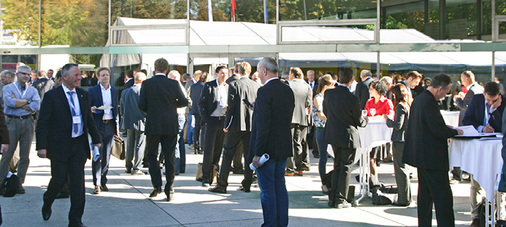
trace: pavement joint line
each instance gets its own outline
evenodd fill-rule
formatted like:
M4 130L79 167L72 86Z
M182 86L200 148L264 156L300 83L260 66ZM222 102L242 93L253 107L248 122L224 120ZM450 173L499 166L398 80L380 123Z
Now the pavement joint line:
M359 207L353 207L355 208L365 212L373 215L383 219L391 221L398 224L402 226L409 226L404 224L389 218L381 216L376 213L363 209Z
M208 221L202 222L186 223L186 225L188 225L203 224L203 223L207 224L218 223L223 223L232 221L230 220L221 220L219 221ZM235 221L246 221L259 220L263 220L263 218L250 218L246 219L239 219ZM183 226L185 226L184 224Z
M153 200L148 197L133 185L126 179L123 179L123 181L124 181L133 188L141 194L148 200L161 210L161 211L165 213L178 223L179 225L184 226L183 223L182 223L172 215L164 209ZM110 171L112 172L118 175L120 175L115 171Z

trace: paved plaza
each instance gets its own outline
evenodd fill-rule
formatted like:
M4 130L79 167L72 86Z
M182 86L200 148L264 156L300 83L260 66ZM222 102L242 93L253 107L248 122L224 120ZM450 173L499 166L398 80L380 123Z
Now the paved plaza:
M124 162L112 157L108 186L111 191L93 195L93 189L90 160L86 165L86 205L82 223L89 226L259 226L263 223L259 187L253 187L250 194L238 190L243 175L231 174L227 194L210 193L195 180L198 162L202 162L202 155L197 155L187 148L187 172L175 177L175 199L167 203L163 194L152 200L148 198L152 188L149 175L135 176L125 173ZM327 206L328 197L321 193L321 185L317 170L317 159L312 158L311 172L304 172L304 176L286 177L290 201L289 226L417 226L416 204L409 207L383 206L372 205L371 198L366 198L356 207L345 209L332 209ZM42 198L50 178L50 163L48 159L37 158L33 143L30 158L30 165L24 186L27 194L6 198L0 196L4 226L66 226L68 222L69 199L59 199L54 202L52 215L49 221L43 221L41 216ZM469 183L452 184L456 222L457 226L466 226L470 225L469 198ZM387 184L395 184L392 163L383 163L379 168L380 180ZM412 185L415 202L417 191L417 179L412 179ZM353 177L359 172L355 168L350 182L358 187ZM331 169L331 158L327 170ZM433 224L435 225L435 213Z

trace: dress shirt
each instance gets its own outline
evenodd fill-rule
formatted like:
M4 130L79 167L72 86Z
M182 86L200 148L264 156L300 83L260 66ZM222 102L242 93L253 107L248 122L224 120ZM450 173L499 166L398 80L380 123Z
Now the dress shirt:
M62 87L64 91L65 96L67 99L69 106L70 110L72 107L72 102L70 101L70 97L71 98L73 99L75 115L81 118L81 124L78 124L78 129L77 133L74 133L72 130L72 136L73 138L81 136L84 132L83 131L83 121L80 109L80 103L78 98L78 94L76 93L76 89L70 90L63 84L62 83ZM69 96L68 92L71 91L72 91L72 97Z
M111 86L109 85L110 86L106 89L103 87L101 83L100 82L101 93L102 95L103 105L108 107L112 107L112 101ZM105 108L104 113L102 120L113 120L112 109L106 109Z
M488 120L489 122L490 116L497 108L493 109L490 109L491 107L487 102L485 99L485 105L484 112L485 110L483 125L481 125L477 127L477 131L481 133L482 131L483 133L483 128L487 125L489 125Z
M40 98L38 92L34 87L26 85L24 90L17 81L12 83L4 86L2 90L3 95L4 107L4 111L5 115L22 116L30 115L34 111L39 110L40 106ZM31 100L31 102L28 106L30 107L32 111L28 111L22 108L15 108L16 104L16 99L24 99Z
M217 107L211 115L211 116L216 117L220 117L225 116L228 104L228 84L224 82L221 86L218 81L219 80L216 80L218 93L216 94L217 96L218 103Z

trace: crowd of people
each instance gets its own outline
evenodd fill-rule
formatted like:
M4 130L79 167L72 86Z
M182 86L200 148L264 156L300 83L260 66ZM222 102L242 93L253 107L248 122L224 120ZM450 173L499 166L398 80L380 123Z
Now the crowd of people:
M134 175L146 175L142 167L148 167L153 187L149 197L154 198L163 192L168 202L174 199L174 177L186 171L185 143L197 154L203 154L196 179L212 193L227 193L229 172L245 175L238 190L249 193L257 175L265 226L288 226L288 195L285 184L285 177L303 176L310 168L310 153L319 158L318 167L322 192L329 197L328 207L341 208L352 207L354 191L349 190L351 172L357 150L361 145L358 127L365 127L371 119L385 121L387 126L393 129L391 144L374 147L370 150L370 176L373 183L379 178L375 167L383 160L393 161L397 193L393 205L410 206L413 202L410 184L411 166L416 167L419 181L417 206L420 226L431 226L432 204L436 206L436 216L439 226L454 226L453 203L450 183L447 139L464 132L446 125L440 112L451 102L461 111L460 125L472 125L480 132L502 132L504 103L501 84L494 82L486 83L484 87L477 83L471 71L462 72L460 89L452 95L452 81L448 75L441 74L430 79L415 71L408 72L402 78L396 75L379 78L368 70L360 71L360 81L356 83L354 69L340 67L337 74L330 72L323 75L312 70L305 73L297 66L281 73L274 58L264 58L257 64L255 73L248 62L240 62L229 68L222 66L216 67L212 76L199 70L192 75L169 69L168 61L162 58L155 60L153 77L147 79L146 71L130 70L113 86L111 82L111 69L102 67L84 77L77 64L66 64L53 76L54 71L33 70L27 65L19 64L15 72L1 71L3 109L0 113L0 137L2 157L0 163L0 183L13 173L19 176L19 194L25 193L23 186L29 164L29 152L35 134L38 157L51 159L51 179L43 198L42 216L44 220L50 220L53 201L58 198L72 198L68 226L84 226L81 220L85 206L84 167L86 160L92 158L93 194L109 191L107 177L114 137L126 137L125 172ZM472 227L478 223L481 187L471 176ZM453 179L460 180L462 173L458 168L453 168ZM333 169L330 174L326 167L329 157L333 157ZM267 162L261 161L264 156L269 157ZM91 86L85 91L82 85ZM328 152L329 144L333 153Z

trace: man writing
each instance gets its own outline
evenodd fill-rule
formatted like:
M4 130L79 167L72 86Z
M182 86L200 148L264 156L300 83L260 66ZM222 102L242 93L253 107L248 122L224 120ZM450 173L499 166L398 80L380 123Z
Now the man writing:
M86 162L90 157L90 147L88 139L88 134L91 136L93 145L100 150L100 136L93 120L88 99L88 93L84 90L78 87L81 79L80 71L77 64L66 64L62 69L62 75L63 85L47 92L41 107L40 117L36 131L37 135L37 144L38 156L42 158L49 158L51 161L51 179L43 198L42 216L44 220L49 220L52 212L51 207L58 193L62 188L65 182L70 178L71 198L71 205L69 215L69 226L83 226L82 219L85 203L85 197L84 166Z
M409 119L406 136L405 148L402 161L417 168L419 181L418 196L418 222L419 226L431 226L432 214L432 205L434 202L438 226L454 226L455 222L453 208L453 197L449 182L448 172L449 168L448 145L447 139L463 132L459 129L452 129L446 125L436 102L445 96L451 88L451 78L443 73L433 78L430 86L423 92L416 97L412 104L410 111L411 115Z
M292 147L291 124L294 105L294 95L291 89L278 79L278 67L276 61L271 58L264 58L258 63L257 68L259 73L259 77L264 85L258 91L256 100L254 104L254 108L249 158L257 169L257 175L261 191L260 195L263 213L264 222L262 226L288 226L288 194L286 188L284 175L287 161L287 158L293 155ZM268 154L271 158L263 164L259 163L260 157L264 154Z

